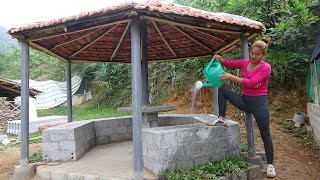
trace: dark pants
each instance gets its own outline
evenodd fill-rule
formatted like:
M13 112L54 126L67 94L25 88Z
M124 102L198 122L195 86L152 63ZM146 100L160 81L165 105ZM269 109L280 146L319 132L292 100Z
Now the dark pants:
M269 164L273 164L274 152L272 140L270 133L269 118L268 101L268 97L266 96L241 96L236 93L228 88L223 87L219 89L219 95L218 99L219 105L219 116L224 117L225 117L225 113L227 104L227 100L229 100L234 106L243 111L250 113L252 113L255 118L256 121L263 141L266 154L267 162Z

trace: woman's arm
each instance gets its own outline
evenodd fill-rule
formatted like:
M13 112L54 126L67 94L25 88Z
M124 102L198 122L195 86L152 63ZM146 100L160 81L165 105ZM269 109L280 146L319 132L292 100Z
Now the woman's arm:
M268 63L267 65L259 70L253 77L249 79L245 78L241 78L233 75L229 73L225 73L218 79L223 80L229 80L242 85L250 88L255 87L255 86L269 77L271 73L271 67Z
M239 84L242 84L243 78L238 77L233 75L229 73L226 73L226 72L222 75L221 75L219 79L224 81L225 80L229 80Z
M221 56L216 54L215 56L214 54L214 56L216 60L216 61L220 62L220 64L228 68L233 69L241 69L245 62L242 60L230 60L226 59Z

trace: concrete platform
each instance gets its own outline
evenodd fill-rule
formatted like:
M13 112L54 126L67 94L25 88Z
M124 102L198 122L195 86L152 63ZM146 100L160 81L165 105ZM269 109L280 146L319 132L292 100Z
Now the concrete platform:
M71 162L71 161L56 165L44 165L37 167L37 178L45 180L64 180L73 179L96 180L129 179L133 179L134 175L133 170L133 148L132 141L128 141L126 142L116 143L97 146L84 155L80 160ZM151 172L147 170L144 170L144 179L157 179L157 177Z

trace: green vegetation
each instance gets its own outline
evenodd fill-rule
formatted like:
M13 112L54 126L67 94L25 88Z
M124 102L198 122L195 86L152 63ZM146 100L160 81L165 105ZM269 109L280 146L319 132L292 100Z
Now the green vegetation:
M42 153L40 152L36 152L32 153L29 157L29 163L34 163L43 161L42 160Z
M309 147L313 145L314 143L314 139L312 133L306 130L308 129L302 127L300 128L294 128L292 131L292 133L293 137L294 137L302 144L306 147Z
M241 147L241 152L248 152L248 144L246 142L242 142L241 140L240 149Z
M248 163L239 158L227 158L223 160L210 162L206 164L197 166L197 167L190 169L185 169L173 171L171 170L167 170L164 174L165 179L170 180L190 180L211 179L217 179L217 177L222 176L226 176L231 174L235 174L239 175L241 169L245 169L249 167Z
M84 104L82 105L73 107L73 118L75 121L84 120L96 119L103 118L116 117L128 115L128 113L118 112L116 109L103 106L99 106L91 104ZM55 115L59 115L66 116L67 114L67 108L63 106L58 107L47 110L42 110L38 111L38 115L39 117Z

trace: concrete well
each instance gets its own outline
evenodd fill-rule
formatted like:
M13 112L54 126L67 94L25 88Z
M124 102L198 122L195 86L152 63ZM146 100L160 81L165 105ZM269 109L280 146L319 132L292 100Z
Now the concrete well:
M213 120L213 116L209 115L189 115L173 115L160 115L158 118L158 127L146 128L142 129L143 156L145 168L151 171L157 175L161 175L165 169L169 169L188 168L211 161L223 159L230 156L240 156L240 131L239 124L232 121L227 121L227 126L206 126L207 121ZM48 162L55 161L59 161L78 160L94 146L115 143L132 140L132 117L125 117L102 119L74 122L64 125L47 129L43 131L43 159Z

